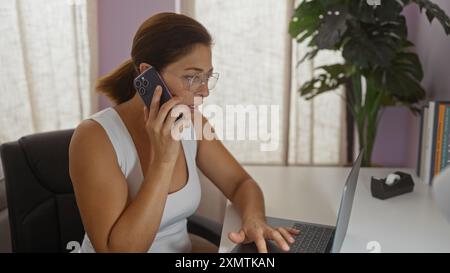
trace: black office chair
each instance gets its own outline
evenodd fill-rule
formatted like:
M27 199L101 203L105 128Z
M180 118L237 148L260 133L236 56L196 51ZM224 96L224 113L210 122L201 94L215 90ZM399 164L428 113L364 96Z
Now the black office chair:
M0 155L2 159L4 173L13 252L68 252L72 249L67 244L73 240L81 244L84 234L84 230L76 202L69 174L68 161L68 148L74 130L62 130L52 132L36 134L23 137L17 141L4 144L0 146ZM222 226L216 222L198 215L192 215L188 220L188 232L202 237L219 247Z

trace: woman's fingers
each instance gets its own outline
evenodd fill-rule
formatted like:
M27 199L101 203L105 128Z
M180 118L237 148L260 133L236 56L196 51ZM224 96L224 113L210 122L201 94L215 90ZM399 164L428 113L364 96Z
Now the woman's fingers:
M286 227L285 229L291 234L296 235L297 235L301 232L300 231L299 229L291 228Z
M147 122L148 118L148 114L149 116L148 111L148 109L145 105L143 109L144 111L144 121Z
M154 93L153 94L151 102L148 116L151 120L155 120L156 117L159 110L159 105L162 92L162 90L161 86L158 85L156 88Z
M230 232L228 235L229 239L234 243L238 244L244 242L245 238L245 233L242 229L238 232Z
M263 236L261 235L259 236L258 236L254 242L255 242L258 252L259 253L268 253L266 242Z
M170 111L175 105L179 104L181 100L178 98L174 97L162 105L156 117L155 124L157 126L161 129L167 116Z
M280 232L274 229L273 228L270 232L269 230L269 234L267 237L272 240L273 240L277 243L278 247L285 251L289 251L289 249L290 249L288 244L281 234L280 233Z
M275 241L275 242L279 248L285 251L289 251L290 249L289 244L296 242L293 235L297 235L300 231L297 229L285 227L279 227L275 229L269 226L261 228L247 230L247 235L243 228L238 232L231 232L227 235L231 241L236 244L249 242L253 241L255 244L259 253L268 253L266 239Z
M293 237L285 228L281 227L277 228L278 232L283 236L285 240L291 244L295 241Z
M183 127L179 125L183 125L182 124L178 124L178 126L174 128L176 120L179 117L170 112L163 125L162 130L163 135L166 135L171 134L172 138L176 140L179 140L181 137L181 131ZM172 130L173 129L176 131L172 132ZM179 131L177 132L176 130L178 129Z

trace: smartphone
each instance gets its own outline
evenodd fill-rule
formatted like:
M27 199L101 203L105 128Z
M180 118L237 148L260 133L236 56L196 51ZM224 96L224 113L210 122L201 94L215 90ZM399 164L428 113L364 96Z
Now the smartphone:
M150 106L153 96L155 90L158 85L162 87L162 92L160 100L160 107L166 102L170 100L172 97L171 93L160 75L154 67L150 67L144 71L144 72L134 79L134 86L137 92L138 92L144 103L147 107L151 107ZM176 120L177 121L182 117L181 113Z

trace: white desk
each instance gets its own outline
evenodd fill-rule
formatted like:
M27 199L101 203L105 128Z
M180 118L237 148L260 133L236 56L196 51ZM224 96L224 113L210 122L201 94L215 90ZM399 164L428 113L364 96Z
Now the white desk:
M370 191L370 181L371 175L380 178L400 169L372 168L361 168L347 234L340 252L370 252L375 249L367 246L370 241L378 242L382 252L450 252L450 225L439 211L432 198L431 188L414 176L415 187L413 192L384 200L373 198ZM334 167L294 167L260 166L246 166L245 168L258 183L264 193L267 216L286 218L308 222L326 224L335 226L343 186L350 169ZM241 226L240 218L232 204L228 201L226 209L221 241L219 252L228 252L235 246L228 238L229 231L238 231ZM402 171L413 174L413 169L403 169Z

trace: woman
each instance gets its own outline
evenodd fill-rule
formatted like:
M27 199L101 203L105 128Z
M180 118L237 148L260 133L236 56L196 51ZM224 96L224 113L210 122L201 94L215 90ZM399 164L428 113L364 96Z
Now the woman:
M242 230L228 234L231 241L238 243L255 242L260 252L267 252L265 239L275 240L282 249L288 250L288 244L293 242L292 234L299 231L282 228L274 228L266 225L265 218L263 195L255 182L217 139L209 140L205 139L187 141L174 139L170 133L176 118L168 113L177 105L188 105L193 113L198 105L193 105L194 97L206 98L216 79L211 62L211 38L208 32L201 24L189 17L173 13L162 13L151 17L141 25L133 40L131 59L98 81L97 90L106 94L116 105L95 114L82 122L76 129L70 144L69 152L70 172L79 209L86 233L81 250L85 252L174 252L207 251L197 248L187 233L186 218L194 213L200 200L200 188L197 167L209 178L238 209L242 218ZM142 100L132 85L133 79L151 66L158 70L174 98L159 107L161 91L158 87L149 108L145 108ZM186 130L193 130L191 125ZM203 122L208 125L204 117Z

